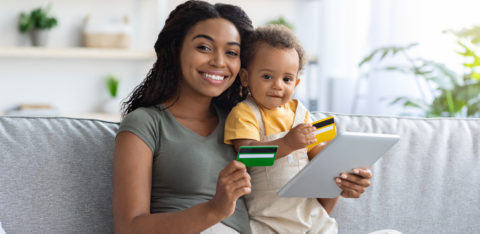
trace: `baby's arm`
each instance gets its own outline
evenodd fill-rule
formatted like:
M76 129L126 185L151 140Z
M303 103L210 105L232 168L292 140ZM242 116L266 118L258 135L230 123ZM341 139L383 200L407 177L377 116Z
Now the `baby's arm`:
M327 212L327 213L331 214L330 213L334 208L340 196L339 196L335 198L317 198L317 199L319 202L324 208Z
M271 141L260 141L249 139L238 139L232 140L232 142L237 152L238 152L240 146L268 145L278 145L278 151L277 149L276 159L281 158L289 154L294 151L305 147L315 142L316 140L314 133L315 129L311 124L303 123L298 125L289 131L284 137Z
M311 160L322 150L327 146L330 141L325 141L327 142L323 142L316 145L311 149L307 152L307 153L309 160Z
M317 199L319 202L329 214L334 208L338 200L339 196L335 198L317 198ZM321 143L315 146L308 152L308 156L309 160L311 160L322 150L323 150L330 141L323 143Z
M317 198L317 199L327 212L328 213L330 213L334 208L337 202L339 197L335 197L337 198ZM315 146L307 153L309 160L312 160L319 152L325 148L330 141L326 141L328 142L323 142Z

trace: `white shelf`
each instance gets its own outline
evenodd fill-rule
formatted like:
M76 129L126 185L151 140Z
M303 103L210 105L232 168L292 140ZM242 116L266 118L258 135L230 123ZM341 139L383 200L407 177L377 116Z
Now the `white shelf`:
M65 58L80 59L107 59L130 60L154 60L156 56L154 51L140 50L116 49L83 48L82 47L68 48L28 47L0 47L0 58L52 58L61 59Z

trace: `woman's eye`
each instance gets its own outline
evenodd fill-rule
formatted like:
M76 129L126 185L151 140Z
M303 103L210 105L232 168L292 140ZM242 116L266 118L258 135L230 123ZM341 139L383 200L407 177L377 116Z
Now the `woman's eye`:
M269 75L264 75L262 76L264 79L268 79L266 80L273 78Z
M202 46L197 46L198 49L204 51L211 51L211 48L210 48L206 46L200 45Z
M232 56L236 56L235 57L240 55L236 52L234 51L228 51L227 54Z

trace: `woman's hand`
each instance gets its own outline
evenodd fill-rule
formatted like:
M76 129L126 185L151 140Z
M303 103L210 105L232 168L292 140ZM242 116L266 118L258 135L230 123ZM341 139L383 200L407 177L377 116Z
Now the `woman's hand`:
M370 182L372 175L371 171L369 169L355 168L352 173L341 173L339 177L335 178L335 181L340 188L342 189L342 193L340 195L346 198L359 198L366 190L370 186Z
M227 165L219 174L216 188L216 192L212 200L211 199L208 203L212 208L214 212L219 218L223 219L233 214L235 210L236 204L237 199L242 196L251 192L251 188L250 177L248 173L244 164L237 161L233 161Z

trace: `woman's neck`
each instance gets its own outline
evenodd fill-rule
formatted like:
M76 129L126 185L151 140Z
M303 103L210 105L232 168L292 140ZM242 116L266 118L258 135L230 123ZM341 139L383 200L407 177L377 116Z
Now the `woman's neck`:
M166 106L170 106L168 109L169 111L176 119L180 124L201 136L206 137L210 135L216 128L218 124L219 120L214 109L211 104L212 98L200 98L198 97L192 98L185 95L181 95L177 98L174 98L164 103Z
M184 95L178 95L180 96L175 96L169 100L164 103L168 108L171 113L176 117L192 119L198 119L211 118L212 116L216 116L214 111L211 106L212 98L204 97L201 98L197 97L192 97Z

